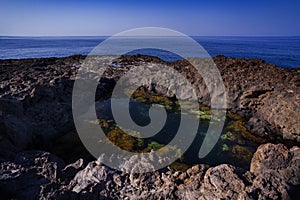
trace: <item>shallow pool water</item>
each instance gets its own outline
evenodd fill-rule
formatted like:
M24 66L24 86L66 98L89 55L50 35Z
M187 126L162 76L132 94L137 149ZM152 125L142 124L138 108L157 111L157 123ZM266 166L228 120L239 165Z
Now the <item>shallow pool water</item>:
M190 110L186 115L191 118L195 118L199 120L199 127L195 138L192 144L178 161L179 162L190 165L200 163L205 163L209 165L215 165L223 163L233 164L244 168L248 168L253 154L260 143L264 142L262 138L254 137L250 134L245 126L243 126L242 118L236 115L230 114L227 115L225 125L221 135L217 143L212 150L206 157L201 159L198 157L199 151L208 128L210 120L210 110L202 107L201 111ZM120 147L126 150L136 152L148 152L152 149L157 149L169 143L174 137L178 129L180 121L180 112L178 112L177 104L170 102L160 102L167 110L167 118L165 126L157 134L152 137L140 140L138 131L136 134L137 137L133 137L122 131L114 121L110 108L110 99L98 103L98 119L108 138ZM131 100L130 105L130 113L133 120L139 125L146 125L151 122L148 113L150 106L150 102L141 102L137 100ZM185 137L193 137L192 133L187 132ZM181 153L179 148L177 153ZM135 130L127 130L131 132Z
M149 109L152 104L159 104L167 110L167 120L163 127L158 133L151 137L143 139L139 137L140 133L134 130L126 129L126 131L115 122L111 110L111 99L103 100L96 102L96 111L98 120L92 121L89 123L97 123L104 131L108 140L126 151L139 152L148 152L161 148L170 142L174 137L177 132L179 126L181 113L180 112L180 106L176 100L154 95L150 96L145 94L139 94L132 97L130 101L130 114L133 121L140 126L144 126L152 122L149 116ZM224 163L231 164L248 169L252 156L256 149L260 144L266 141L262 138L252 135L243 124L243 119L239 116L233 113L227 112L225 123L222 133L216 144L210 153L205 157L201 159L198 157L199 151L209 125L211 115L210 108L199 104L199 110L190 110L186 113L182 113L193 119L197 119L199 122L198 130L194 140L186 152L182 152L180 148L176 147L171 147L176 154L184 154L176 162L174 166L184 169L185 167L200 163L206 164L212 166ZM75 131L57 140L53 152L70 161L74 161L79 158L83 157L91 159L91 155L86 150L79 140ZM185 137L193 137L191 132L187 131ZM123 99L119 99L120 105ZM100 143L106 141L99 141ZM128 133L130 130L130 136Z

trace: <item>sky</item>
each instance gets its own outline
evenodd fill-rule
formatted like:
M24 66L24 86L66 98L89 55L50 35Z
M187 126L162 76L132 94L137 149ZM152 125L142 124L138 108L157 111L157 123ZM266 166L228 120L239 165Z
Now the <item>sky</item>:
M0 0L0 36L109 36L132 28L145 27L160 27L173 29L188 35L197 36L300 36L300 0L208 0L204 1L198 0L190 1L186 0L182 1L172 0L153 0L149 1L141 0L65 0Z

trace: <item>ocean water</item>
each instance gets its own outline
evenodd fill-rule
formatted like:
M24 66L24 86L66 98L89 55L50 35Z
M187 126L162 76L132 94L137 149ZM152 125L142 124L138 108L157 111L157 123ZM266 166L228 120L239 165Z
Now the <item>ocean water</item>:
M208 37L198 36L192 38L202 45L205 49L212 57L218 55L224 55L229 57L244 58L260 58L268 62L284 68L300 68L300 37ZM104 41L107 37L12 37L0 36L0 59L10 59L52 57L60 57L78 54L88 55L98 44ZM167 61L172 61L182 58L170 52L154 49L142 49L131 52L131 54L138 53L157 56Z

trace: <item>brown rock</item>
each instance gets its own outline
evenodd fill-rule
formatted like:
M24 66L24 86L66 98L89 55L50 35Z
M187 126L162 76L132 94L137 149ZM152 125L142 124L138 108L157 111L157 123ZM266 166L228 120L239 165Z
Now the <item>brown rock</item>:
M274 199L289 199L290 196L299 195L299 192L291 191L296 188L300 189L300 148L296 147L289 149L282 144L268 144L262 145L258 148L253 157L251 163L250 170L256 177L253 182L253 186L252 190L260 190L259 195Z
M219 166L208 169L204 177L204 181L202 186L201 187L201 192L203 196L202 198L205 199L238 199L245 195L245 186L244 182L240 179L241 172L238 172L239 170L232 166L228 165L219 165Z

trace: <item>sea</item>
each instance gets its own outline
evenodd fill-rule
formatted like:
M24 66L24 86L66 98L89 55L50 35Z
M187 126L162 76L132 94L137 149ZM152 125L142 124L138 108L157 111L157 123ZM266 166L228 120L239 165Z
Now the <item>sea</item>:
M294 37L240 37L218 36L214 37L208 36L190 36L196 41L208 52L211 57L219 55L224 55L228 57L241 58L259 58L283 68L300 68L300 36ZM108 36L94 37L95 36L89 37L83 36L77 37L20 37L0 36L0 59L44 58L45 57L63 57L77 54L88 55L95 47L108 38ZM157 49L141 49L128 53L130 54L134 54L138 53L156 56L167 61L174 61L182 58L173 53L159 50Z

